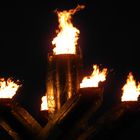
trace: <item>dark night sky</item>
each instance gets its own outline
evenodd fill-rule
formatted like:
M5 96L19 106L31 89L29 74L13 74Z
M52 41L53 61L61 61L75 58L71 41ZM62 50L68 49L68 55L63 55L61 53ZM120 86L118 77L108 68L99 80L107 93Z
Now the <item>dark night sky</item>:
M57 9L61 10L75 8L79 4L83 4L87 7L85 9L76 13L73 17L73 21L74 25L80 30L80 35L79 44L82 50L83 54L83 60L85 71L92 70L92 64L101 64L109 68L110 72L110 81L108 82L107 91L117 94L126 78L129 71L132 71L137 78L137 80L140 80L140 75L139 71L140 67L139 62L139 51L138 51L140 44L139 37L140 39L139 7L138 2L130 1L132 2L127 2L108 0L103 1L91 0L86 1L82 0L74 0L69 2L60 0L59 2L56 0L52 0L45 3L37 3L38 6L35 8L22 8L22 4L15 4L15 8L0 8L0 77L13 77L16 79L20 79L23 84L23 86L18 94L16 98L31 114L35 116L38 114L40 106L40 98L44 95L45 87L45 76L47 69L47 54L51 49L51 42L55 34L55 30L58 24L57 21L57 17L53 11Z

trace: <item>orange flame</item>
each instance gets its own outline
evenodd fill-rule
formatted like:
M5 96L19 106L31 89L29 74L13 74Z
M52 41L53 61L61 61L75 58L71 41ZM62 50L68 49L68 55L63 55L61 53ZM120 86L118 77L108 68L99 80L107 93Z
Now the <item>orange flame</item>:
M47 83L47 89L46 94L47 98L48 110L49 114L51 114L51 115L55 113L56 106L55 101L55 97L54 92L55 92L53 87L52 80L54 79L50 78Z
M135 81L133 76L131 72L130 72L127 78L126 83L123 87L122 89L123 91L121 99L121 101L137 101L138 99L139 94L140 96L140 84L139 82L137 86L136 83L136 81Z
M16 82L15 84L13 80L12 82L12 79L9 78L9 80L8 78L6 82L4 78L0 78L0 98L10 98L11 99L16 93L16 92L20 86L20 84L19 86Z
M99 71L99 67L97 65L93 65L93 71L91 75L92 76L87 76L83 78L82 83L80 83L80 88L89 87L98 87L100 80L102 82L106 80L107 70L107 68L105 68L101 71Z
M48 110L48 109L47 96L44 96L40 99L42 100L41 109L42 111L47 110Z
M52 44L56 46L53 50L53 52L55 55L60 54L76 54L76 48L78 37L78 36L80 32L77 28L74 27L71 21L72 17L73 14L78 11L84 8L86 6L80 5L79 5L74 9L72 9L68 11L65 10L61 12L60 11L56 11L57 15L58 15L59 29L60 30L56 30L57 36L53 39Z

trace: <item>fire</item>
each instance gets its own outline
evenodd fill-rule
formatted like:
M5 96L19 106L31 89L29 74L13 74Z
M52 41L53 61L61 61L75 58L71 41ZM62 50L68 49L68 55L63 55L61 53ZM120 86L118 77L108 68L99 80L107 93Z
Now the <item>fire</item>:
M0 78L0 98L10 98L10 99L15 95L17 91L20 86L21 85L19 85L13 81L12 80L11 78L7 79L7 82L4 78Z
M48 103L47 101L48 105L48 110L49 114L53 114L55 111L56 106L55 102L55 98L54 95L55 97L54 92L53 86L51 82L52 79L51 78L49 82L48 80L48 84L47 82L49 88L47 90L47 99Z
M106 80L107 70L107 68L105 68L101 71L99 70L99 66L95 65L93 65L93 71L91 75L92 76L87 76L83 78L82 83L80 83L80 88L89 87L98 87L100 80L102 82Z
M42 100L41 109L42 111L47 110L48 110L48 109L47 96L44 96L40 99Z
M78 39L78 38L80 31L75 27L73 25L71 21L72 17L73 14L78 11L84 8L86 6L80 5L79 5L74 9L72 9L68 11L65 10L61 12L62 11L56 11L56 12L58 16L59 28L60 29L56 30L57 36L53 39L52 44L56 46L53 50L53 52L55 55L60 54L76 54L76 47Z
M136 83L136 81L135 81L133 76L131 72L130 72L127 78L126 83L123 87L122 89L123 91L121 99L121 101L137 101L138 99L139 94L140 96L140 84L139 82L137 86Z

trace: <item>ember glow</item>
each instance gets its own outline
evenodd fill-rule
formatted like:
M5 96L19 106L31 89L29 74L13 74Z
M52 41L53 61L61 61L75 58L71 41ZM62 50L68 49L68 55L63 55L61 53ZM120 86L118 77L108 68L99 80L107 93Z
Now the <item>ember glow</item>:
M131 72L130 72L127 78L126 83L123 87L122 89L123 91L121 99L121 101L137 101L138 99L139 94L140 96L140 84L139 82L137 86L136 82L137 81L135 81L133 76Z
M62 11L56 11L56 12L58 16L59 28L60 29L56 30L57 36L53 39L52 44L55 45L55 49L54 47L53 52L55 55L60 54L76 54L76 47L78 38L80 31L75 27L73 25L71 21L72 17L73 14L78 11L84 8L86 6L80 5L79 5L74 9L72 9L68 11L65 10L61 12Z
M40 99L42 100L41 109L42 111L47 110L48 110L48 107L47 98L48 97L44 96Z
M107 72L107 68L105 68L101 71L99 70L99 66L95 65L93 65L93 71L91 75L92 76L87 76L83 78L82 82L80 84L80 88L91 87L98 87L100 80L102 82L106 80Z
M0 98L10 98L11 99L16 93L16 92L20 86L20 85L16 83L13 81L11 80L13 79L8 78L10 79L5 80L4 78L0 78Z

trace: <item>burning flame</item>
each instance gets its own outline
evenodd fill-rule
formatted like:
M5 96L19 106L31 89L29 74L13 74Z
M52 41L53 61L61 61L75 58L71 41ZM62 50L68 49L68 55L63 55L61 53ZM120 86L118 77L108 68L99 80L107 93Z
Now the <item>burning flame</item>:
M48 83L46 84L48 84L47 93L46 92L47 97L48 109L49 114L54 114L56 108L55 99L54 91L52 83L52 79L51 77L49 81L48 79Z
M13 79L8 78L10 79L7 79L7 82L4 78L0 78L0 98L10 98L11 99L16 93L16 92L20 86L21 85L18 85L17 83L13 83L15 82L11 80Z
M48 109L47 96L44 96L40 99L42 100L41 109L42 111L47 110L48 110Z
M92 76L87 76L83 78L82 83L80 83L80 88L89 87L98 87L100 80L102 82L106 80L107 70L107 68L105 68L101 71L99 71L99 67L97 65L93 65L93 71L91 75Z
M139 82L137 86L136 83L136 81L135 81L133 76L131 72L130 72L127 78L126 83L123 87L122 89L123 91L121 99L121 101L137 101L138 99L139 94L140 96L140 84Z
M61 12L62 11L56 11L57 15L58 15L59 29L60 30L56 30L57 36L53 39L52 44L56 46L53 50L53 52L55 55L60 54L76 54L76 48L78 37L78 36L80 32L77 28L74 27L71 21L73 13L74 14L78 11L84 8L86 6L80 5L79 5L74 9L72 9L68 11L65 10Z

